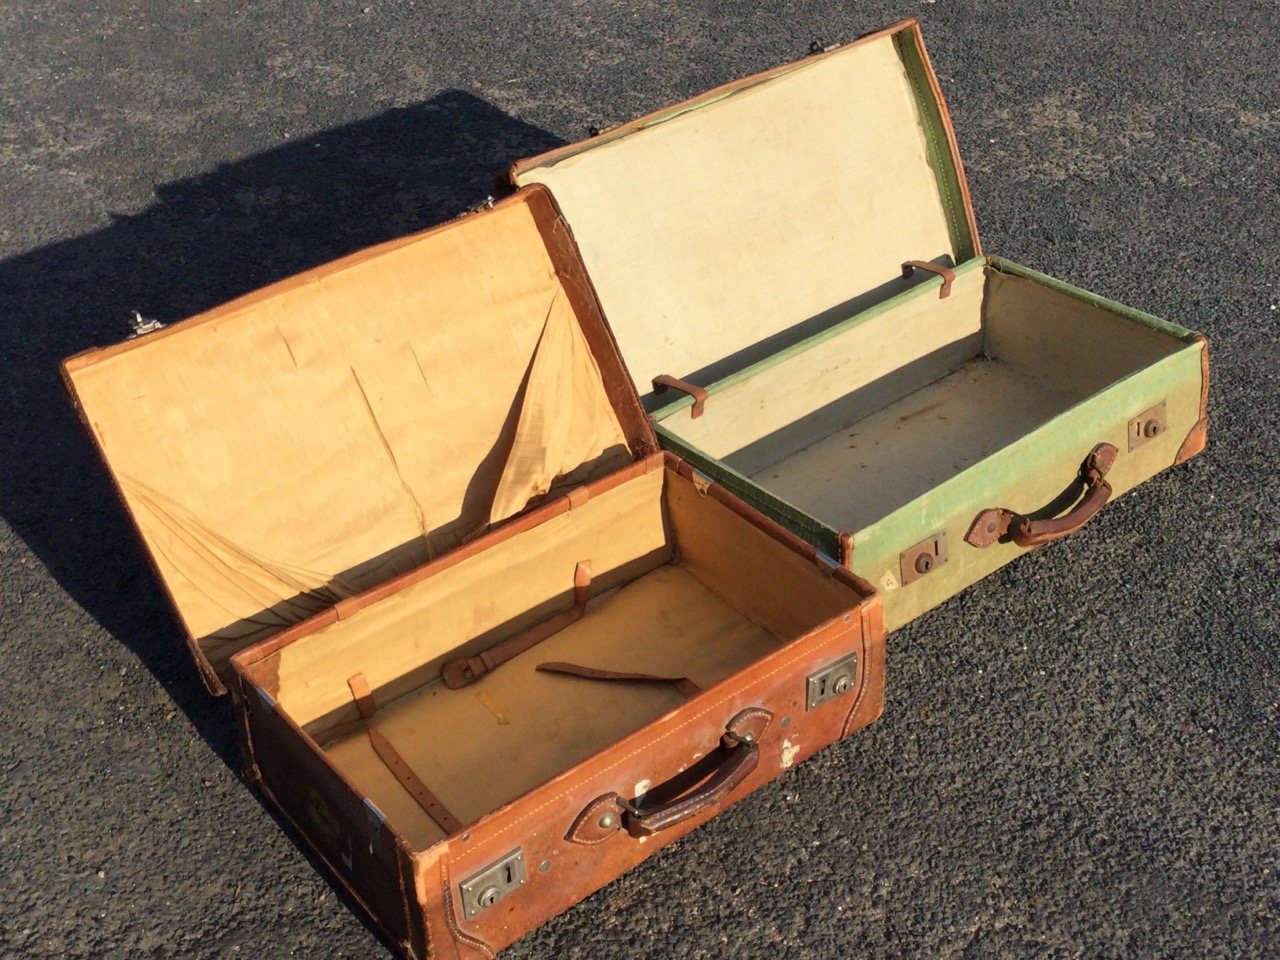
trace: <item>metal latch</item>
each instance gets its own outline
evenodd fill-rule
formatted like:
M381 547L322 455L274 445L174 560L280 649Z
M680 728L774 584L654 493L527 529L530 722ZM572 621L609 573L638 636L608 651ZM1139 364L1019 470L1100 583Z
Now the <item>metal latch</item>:
M946 563L948 557L945 531L940 531L917 543L900 554L900 582L904 586L930 573L938 567Z
M468 920L498 902L514 890L525 883L526 877L522 848L518 847L462 882L460 886L464 915Z
M138 311L133 310L129 322L132 331L128 338L131 339L159 330L165 325L161 322L156 320L149 320L143 317Z
M1166 402L1162 401L1128 421L1128 450L1132 451L1165 432L1167 418Z
M806 710L812 710L826 702L847 693L854 688L857 674L857 653L852 653L807 676L807 689Z

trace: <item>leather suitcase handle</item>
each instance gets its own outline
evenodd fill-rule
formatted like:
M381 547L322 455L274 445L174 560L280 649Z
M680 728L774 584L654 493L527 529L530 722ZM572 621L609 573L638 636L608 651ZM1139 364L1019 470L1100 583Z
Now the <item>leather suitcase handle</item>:
M1112 494L1112 488L1104 479L1119 451L1111 444L1099 443L1084 459L1078 476L1062 495L1041 510L1029 515L1019 514L1003 508L989 508L978 513L965 538L974 547L985 548L1007 537L1020 547L1029 548L1060 539L1079 530L1100 511ZM1063 500L1075 503L1066 513L1057 517L1051 516ZM1038 514L1051 514L1041 519Z
M755 740L731 732L724 735L725 759L713 774L695 790L667 803L648 809L642 809L628 803L624 806L623 825L633 838L647 837L692 818L721 802L757 768L759 761L759 748Z

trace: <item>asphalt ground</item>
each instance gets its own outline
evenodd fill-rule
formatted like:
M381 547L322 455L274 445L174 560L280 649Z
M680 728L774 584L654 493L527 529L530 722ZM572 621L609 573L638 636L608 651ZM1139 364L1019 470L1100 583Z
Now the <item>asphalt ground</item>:
M1280 71L1274 2L1136 4L988 2L724 4L342 0L233 4L217 0L69 2L0 5L0 901L0 955L19 957L386 957L388 951L255 793L241 782L230 703L206 697L159 589L57 381L63 356L123 338L131 310L169 322L345 252L445 220L482 197L508 162L804 53L812 39L847 40L908 14L919 15L953 115L986 248L1209 335L1212 345L1211 441L1207 453L1115 502L1078 535L1034 552L890 637L887 713L867 731L825 751L511 948L510 958L1261 957L1280 953L1280 504L1277 369L1280 364Z

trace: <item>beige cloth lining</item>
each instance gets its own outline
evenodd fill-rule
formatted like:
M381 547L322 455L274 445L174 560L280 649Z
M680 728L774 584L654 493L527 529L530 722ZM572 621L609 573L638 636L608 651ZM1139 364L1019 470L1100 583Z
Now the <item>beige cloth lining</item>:
M513 515L567 473L575 482L610 471L630 460L622 430L527 204L515 201L456 224L374 248L283 282L132 345L87 354L68 363L69 378L187 627L221 669L234 649L448 550L487 525Z
M654 470L590 499L584 504L407 587L278 651L274 679L268 688L298 723L318 730L355 717L346 680L355 673L363 673L383 704L425 683L435 681L444 660L473 655L573 605L575 567L584 559L592 563L591 599L670 559L661 496L664 470Z
M519 183L546 183L571 226L623 356L643 395L656 375L685 376L899 275L902 261L955 255L911 85L891 35L813 62L636 132L518 174Z
M940 300L935 289L922 289L904 303L870 318L816 346L768 366L754 375L710 396L703 415L695 420L683 411L663 420L663 426L710 456L727 459L747 445L774 435L768 447L746 462L730 461L734 467L749 473L815 441L909 392L945 375L981 350L984 278L982 269L970 269L956 276L949 297Z

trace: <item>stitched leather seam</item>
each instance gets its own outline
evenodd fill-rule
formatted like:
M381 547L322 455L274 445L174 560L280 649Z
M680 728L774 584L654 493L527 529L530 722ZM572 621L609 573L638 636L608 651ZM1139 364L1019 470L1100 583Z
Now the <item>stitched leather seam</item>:
M448 927L460 941L470 944L480 950L492 960L496 957L496 953L483 941L462 931L456 920L451 892L451 885L449 881L449 869L446 857L441 857L440 861L442 884L442 898L444 905L446 920Z

